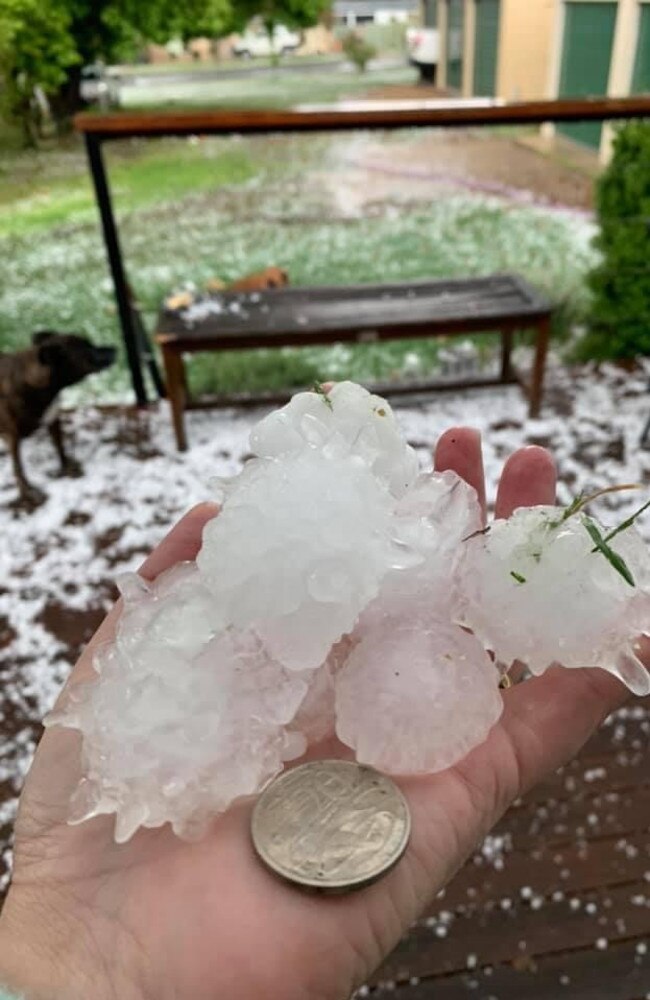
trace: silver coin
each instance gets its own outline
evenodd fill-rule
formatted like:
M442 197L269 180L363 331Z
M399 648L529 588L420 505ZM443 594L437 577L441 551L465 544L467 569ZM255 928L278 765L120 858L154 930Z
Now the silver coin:
M254 848L261 859L274 873L304 888L329 892L344 892L368 885L389 872L404 854L410 835L410 814L404 795L390 779L369 767L346 761L325 760L306 763L284 772L268 786L257 801L252 816L251 829Z

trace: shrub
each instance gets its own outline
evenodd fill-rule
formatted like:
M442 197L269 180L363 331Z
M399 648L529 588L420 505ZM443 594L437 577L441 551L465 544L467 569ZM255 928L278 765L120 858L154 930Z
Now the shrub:
M376 49L357 32L351 31L344 35L342 42L343 51L349 61L355 65L360 72L365 72L368 63L376 54Z
M600 231L594 245L602 252L602 261L590 274L588 280L592 298L587 330L577 346L577 355L583 359L628 359L640 355L650 355L650 122L629 122L617 130L612 161L597 183L596 205Z

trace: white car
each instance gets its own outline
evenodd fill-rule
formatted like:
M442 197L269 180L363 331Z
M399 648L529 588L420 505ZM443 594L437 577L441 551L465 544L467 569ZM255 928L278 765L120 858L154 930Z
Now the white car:
M84 66L81 71L81 76L79 88L79 93L82 100L87 103L97 103L100 107L105 109L116 103L120 82L118 69L111 67L107 67L102 63L98 62Z
M247 32L237 40L233 46L233 51L236 56L245 58L260 57L269 57L273 55L284 55L297 50L301 43L301 37L299 33L293 32L282 25L277 25L274 30L272 40L267 32L262 28Z

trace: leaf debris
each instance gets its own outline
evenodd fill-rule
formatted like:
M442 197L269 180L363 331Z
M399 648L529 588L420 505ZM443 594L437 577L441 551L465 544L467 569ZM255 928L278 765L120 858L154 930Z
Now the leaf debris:
M312 387L312 391L322 397L324 403L333 411L333 404L328 394L321 383L315 382Z
M598 552L602 553L612 566L626 581L630 586L635 587L635 582L632 574L624 559L609 546L606 539L602 535L598 527L592 519L585 516L583 520L584 525L590 536L594 542L594 552Z

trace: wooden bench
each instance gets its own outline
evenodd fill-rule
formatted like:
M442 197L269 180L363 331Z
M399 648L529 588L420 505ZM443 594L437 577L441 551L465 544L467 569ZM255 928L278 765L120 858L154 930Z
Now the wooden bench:
M185 353L294 346L309 346L339 343L363 343L404 338L450 336L475 332L497 332L502 338L500 377L447 382L412 382L371 387L384 394L492 385L520 382L528 393L531 417L539 415L552 310L549 301L517 275L498 275L484 278L349 286L291 287L253 294L228 293L208 297L184 312L161 312L155 337L162 350L176 440L180 451L187 448L184 414L187 409L243 403L278 402L286 400L290 393L193 401L189 395L184 362ZM537 331L532 374L526 387L510 362L514 331L525 329Z

